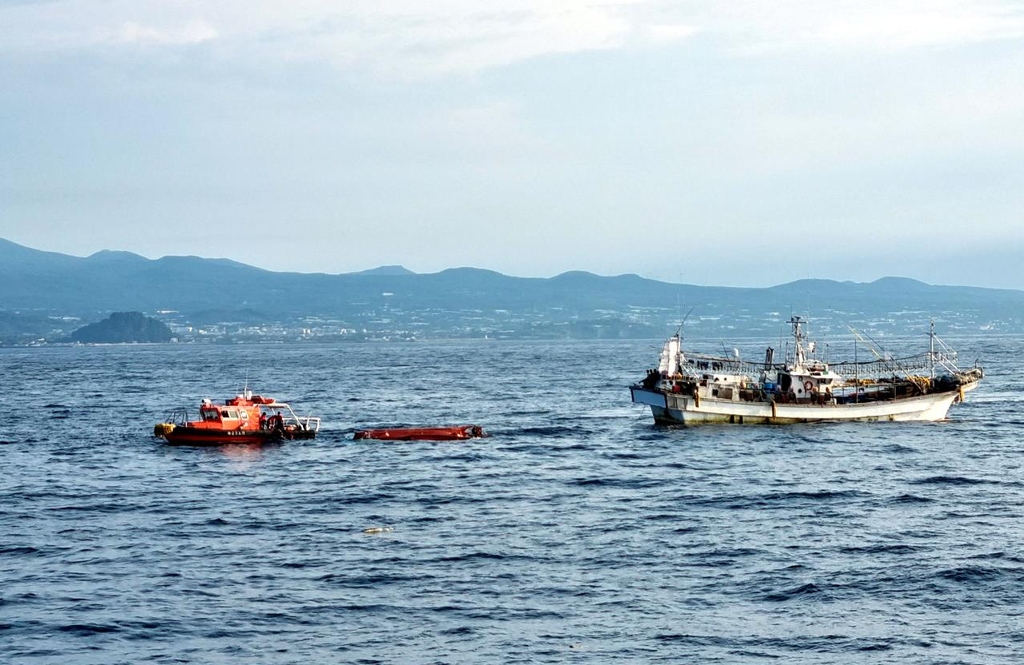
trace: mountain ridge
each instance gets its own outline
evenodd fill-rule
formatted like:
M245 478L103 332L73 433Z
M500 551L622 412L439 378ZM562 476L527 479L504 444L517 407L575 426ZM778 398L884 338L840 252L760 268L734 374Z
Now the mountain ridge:
M868 282L807 279L766 287L705 286L664 282L629 273L607 277L573 269L548 278L508 276L490 269L462 266L419 275L398 265L342 274L276 272L225 259L210 259L194 256L172 256L150 259L128 252L102 251L83 258L28 248L0 238L0 311L88 322L117 311L166 312L164 319L182 329L209 324L215 313L238 328L258 328L260 316L267 322L305 322L301 330L322 329L316 322L332 321L335 329L382 336L435 337L501 334L537 336L588 334L624 337L659 336L689 308L697 307L706 321L725 318L721 324L757 329L767 315L779 316L779 312L816 310L848 317L903 319L891 313L918 312L940 314L958 326L1024 330L1024 291L967 286L935 286L912 278L889 276ZM11 330L24 330L24 322L10 322Z
M685 287L742 290L767 290L789 287L816 285L865 285L908 288L935 287L992 291L1024 292L1017 289L985 287L962 284L932 284L910 277L894 275L883 276L871 281L863 282L825 278L807 278L766 286L737 286L705 285L671 282L643 277L635 273L624 273L613 275L601 275L585 270L571 269L549 277L521 277L509 275L492 269L469 266L454 266L431 273L418 273L396 264L380 266L366 270L338 273L310 273L269 270L227 258L212 258L193 255L166 255L153 260L129 251L104 249L82 257L28 247L0 237L0 261L7 262L16 260L36 266L49 267L48 260L60 265L77 265L96 264L118 261L140 265L150 264L181 265L199 264L232 267L274 275L344 277L376 277L460 275L473 274L519 280L546 280L558 282L593 279L600 280L635 280L640 282Z

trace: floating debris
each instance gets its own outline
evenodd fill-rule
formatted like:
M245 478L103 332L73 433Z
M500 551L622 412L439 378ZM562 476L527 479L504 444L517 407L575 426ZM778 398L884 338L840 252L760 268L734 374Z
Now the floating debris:
M381 526L379 527L370 527L363 530L363 534L374 534L389 533L394 531L394 528L390 526Z

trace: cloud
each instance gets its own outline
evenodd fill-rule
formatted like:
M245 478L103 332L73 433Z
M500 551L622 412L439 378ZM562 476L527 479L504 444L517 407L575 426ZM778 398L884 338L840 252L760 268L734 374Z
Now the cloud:
M200 43L217 38L219 32L206 22L199 19L194 19L178 29L157 28L146 26L130 21L126 21L113 39L124 43L162 45L183 45Z
M111 0L99 4L88 0L0 3L0 51L46 51L130 44L171 48L215 40L225 45L221 55L249 62L266 61L327 62L340 69L404 77L471 74L544 56L602 50L671 46L700 33L711 47L734 53L760 53L768 50L845 49L903 49L1024 38L1024 7L1013 0L835 0L825 3L802 0L781 0L770 3L699 0L683 3L661 0L508 0L485 4L474 0L372 0L338 3L325 0L293 0L285 4L266 0L181 0L170 4L156 0Z
M748 52L814 50L886 50L958 45L979 42L1024 38L1024 7L1012 0L834 0L828 3L813 3L806 0L783 0L775 3L724 4L716 10L702 13L708 29L731 41L733 47Z
M216 3L186 0L169 4L155 0L112 0L98 5L87 0L64 0L46 4L0 5L0 50L29 52L89 48L129 44L172 47L217 39L225 47L221 55L253 61L327 62L338 68L403 77L470 74L543 56L667 43L688 37L695 28L658 19L658 11L648 14L644 8L657 7L648 0L507 0L493 5L465 0L440 0L430 3L396 0L338 3L321 0L293 0L288 3L242 0L220 0Z
M659 44L683 40L688 38L699 32L699 28L690 25L676 24L671 25L650 25L647 30L653 42Z
M850 46L868 44L886 45L895 48L909 48L923 46L935 46L1018 38L1024 36L1024 19L999 13L973 10L940 12L924 8L899 12L877 13L846 17L842 20L825 23L816 34L817 39L827 43Z
M278 26L284 36L280 54L291 60L327 60L339 67L370 71L400 77L456 73L469 74L546 55L616 48L625 43L633 27L629 22L606 8L595 8L579 2L563 3L554 8L544 3L520 2L517 6L496 11L452 3L432 5L430 10L411 11L403 7L388 7L376 12L353 11L331 12L304 20L291 20Z

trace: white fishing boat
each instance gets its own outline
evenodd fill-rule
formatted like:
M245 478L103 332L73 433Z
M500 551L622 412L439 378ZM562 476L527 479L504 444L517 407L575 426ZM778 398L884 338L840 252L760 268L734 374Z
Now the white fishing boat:
M977 386L984 373L979 366L961 370L956 364L957 354L937 337L932 324L928 351L901 359L877 352L875 360L830 363L814 357L816 343L805 340L802 319L795 316L789 321L793 330L793 348L787 352L785 362L774 363L774 348L768 347L763 363L741 360L737 351L733 357L685 353L679 332L665 343L658 368L649 370L645 378L631 387L632 402L650 406L657 424L735 423L742 424L775 424L826 421L936 421L945 419L951 405L964 399L965 393Z

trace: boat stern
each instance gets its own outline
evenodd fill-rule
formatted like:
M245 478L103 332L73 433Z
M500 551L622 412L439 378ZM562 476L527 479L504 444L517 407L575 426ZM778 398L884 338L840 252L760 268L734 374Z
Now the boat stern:
M631 402L654 407L667 408L667 395L663 392L646 388L640 385L634 385L630 387L631 395Z
M175 424L168 422L162 422L155 425L153 432L155 437L162 438L167 438L172 433L176 426Z

